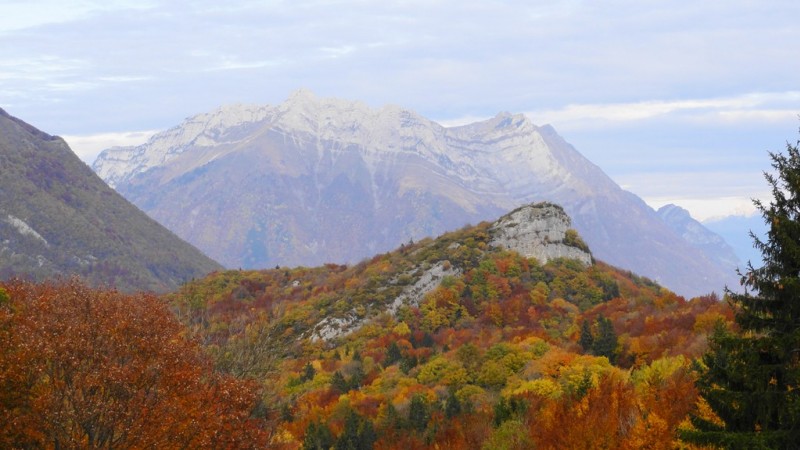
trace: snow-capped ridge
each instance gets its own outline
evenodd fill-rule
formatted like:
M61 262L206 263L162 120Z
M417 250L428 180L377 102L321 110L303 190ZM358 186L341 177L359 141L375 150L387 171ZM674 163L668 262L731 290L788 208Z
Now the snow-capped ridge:
M113 187L135 175L164 164L182 153L191 146L210 147L223 142L232 142L236 140L236 130L243 126L261 121L273 112L269 106L242 104L233 104L220 107L210 112L192 116L186 119L179 125L151 136L146 143L138 146L113 147L102 152L92 166L97 174Z
M396 105L385 105L376 109L360 101L318 97L308 89L298 89L290 94L286 101L276 106L245 104L225 105L210 112L188 117L180 125L154 135L144 144L133 147L113 147L102 152L93 165L93 169L113 188L136 175L165 164L190 148L209 148L223 144L234 144L240 139L250 135L256 126L263 131L272 130L297 139L302 134L321 141L338 141L342 146L353 145L361 149L369 165L383 153L415 153L428 160L442 162L450 173L457 174L469 183L476 182L476 172L485 172L493 163L492 159L508 159L502 154L512 148L545 149L535 125L522 114L501 113L491 119L459 127L446 128L412 111ZM554 165L532 151L534 157L526 167L539 167L552 172ZM446 139L464 141L457 152L442 147L441 142ZM498 146L499 139L508 143ZM476 146L476 139L484 141ZM487 159L486 154L497 153Z

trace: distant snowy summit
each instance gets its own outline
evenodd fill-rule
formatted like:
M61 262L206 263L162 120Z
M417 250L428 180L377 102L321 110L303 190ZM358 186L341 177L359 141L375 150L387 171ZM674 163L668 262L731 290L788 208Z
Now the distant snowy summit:
M468 182L480 182L480 163L487 172L505 172L511 184L518 182L513 175L526 175L529 169L535 169L540 176L558 177L561 164L554 161L546 143L536 136L538 128L521 114L501 113L490 120L453 128L446 128L411 111L392 105L373 110L362 102L317 97L308 90L303 89L293 92L285 102L277 106L237 104L225 106L208 113L198 114L187 119L180 125L154 135L144 144L137 146L114 147L103 151L91 166L112 188L152 168L165 165L188 149L220 147L226 149L244 142L264 128L281 130L296 139L303 135L312 135L321 142L330 141L360 148L366 159L377 159L389 154L408 153L417 154L429 160L441 160L444 166ZM494 151L498 138L506 141L503 151ZM516 167L524 153L528 163L526 168ZM484 136L483 142L475 141L477 136ZM513 135L508 134L511 129L517 130Z
M137 146L117 146L103 151L92 165L93 170L111 186L115 187L136 175L166 163L191 146L213 146L223 142L235 141L235 131L247 125L263 120L272 108L265 106L236 104L219 108L212 112L198 115L188 118L180 125L154 135L144 144Z
M112 148L101 153L93 167L100 176L148 214L228 267L272 267L276 265L315 265L327 262L353 262L396 247L407 240L437 235L470 223L492 220L524 204L546 201L561 205L597 258L655 279L682 294L697 294L718 290L733 279L736 270L708 253L709 249L683 238L637 196L625 191L559 136L551 126L537 126L522 114L501 113L490 119L456 127L445 127L399 106L371 108L362 102L320 97L301 89L277 106L235 105L191 117L178 126L157 134L141 146Z

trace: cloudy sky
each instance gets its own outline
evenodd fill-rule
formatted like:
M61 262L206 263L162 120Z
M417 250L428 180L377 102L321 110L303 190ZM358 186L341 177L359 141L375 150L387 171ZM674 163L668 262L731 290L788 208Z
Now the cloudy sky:
M770 168L767 151L779 151L797 140L800 123L800 3L795 0L613 1L517 1L429 0L385 1L25 0L0 0L0 107L47 132L64 136L79 156L91 163L99 150L111 144L144 142L150 133L176 125L187 117L229 103L280 103L295 89L305 87L322 96L361 100L374 107L395 103L447 125L490 117L501 111L526 113L536 124L552 124L569 142L623 186L657 207L669 201L686 207L699 219L751 211L750 197L770 198L761 172Z

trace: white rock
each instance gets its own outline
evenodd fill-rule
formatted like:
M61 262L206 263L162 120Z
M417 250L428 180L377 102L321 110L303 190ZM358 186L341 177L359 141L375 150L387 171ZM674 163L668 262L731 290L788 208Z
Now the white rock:
M568 215L559 206L546 203L527 205L517 209L499 219L490 229L492 237L490 244L513 250L528 258L536 258L542 265L551 259L560 258L575 259L588 266L592 264L592 257L590 253L573 245L569 245L564 242L571 223Z

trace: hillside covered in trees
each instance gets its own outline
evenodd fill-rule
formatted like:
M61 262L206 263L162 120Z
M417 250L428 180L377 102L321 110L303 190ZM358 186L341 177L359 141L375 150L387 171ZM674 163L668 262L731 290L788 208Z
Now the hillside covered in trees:
M716 420L697 395L694 361L706 351L708 334L732 321L732 311L713 294L687 301L647 279L602 263L556 258L544 263L493 244L493 224L484 223L431 239L411 243L352 266L337 265L216 272L161 298L92 290L77 282L39 285L16 282L5 283L0 310L0 389L3 393L0 421L0 446L64 447L66 442L120 448L152 444L134 437L146 433L159 448L173 446L308 449L347 448L674 448L680 427L690 427L689 413ZM566 231L562 245L586 248L575 231Z
M149 290L163 292L174 290L188 280L201 277L222 267L149 217L109 187L76 156L63 139L43 132L0 109L0 279L7 280L16 277L42 281L58 277L81 276L94 286L113 286L129 292Z
M423 448L436 444L443 448L643 448L671 448L677 427L698 407L691 362L706 349L706 337L718 323L730 322L733 313L714 294L688 301L646 279L599 262L589 266L565 258L542 263L490 245L490 226L486 223L409 245L352 266L328 265L323 267L221 272L188 284L168 298L179 317L208 350L218 371L262 382L274 445L286 448ZM444 274L439 284L418 299L398 306L394 300L415 290L434 267Z

